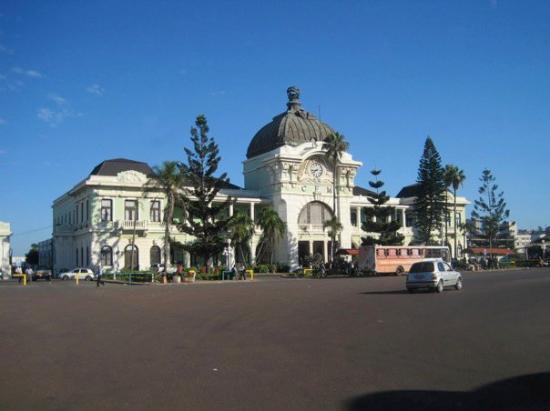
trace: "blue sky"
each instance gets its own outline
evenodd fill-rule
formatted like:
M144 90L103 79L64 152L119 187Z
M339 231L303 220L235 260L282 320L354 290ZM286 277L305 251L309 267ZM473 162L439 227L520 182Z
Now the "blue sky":
M444 163L453 163L464 169L467 177L462 193L472 200L477 197L478 180L484 166L492 169L511 209L511 218L525 228L550 224L548 177L548 154L550 150L550 1L479 0L475 1L283 1L272 2L68 1L49 2L4 0L0 6L0 220L12 222L14 254L22 255L31 243L50 237L52 201L84 177L103 159L124 157L158 164L167 159L183 159L183 148L189 142L189 129L197 114L205 113L223 156L222 167L236 184L242 184L242 164L248 143L257 130L285 108L287 85L300 86L304 107L315 113L348 138L353 156L365 163L358 177L358 184L367 185L371 167L379 167L391 195L414 180L426 135L433 137Z

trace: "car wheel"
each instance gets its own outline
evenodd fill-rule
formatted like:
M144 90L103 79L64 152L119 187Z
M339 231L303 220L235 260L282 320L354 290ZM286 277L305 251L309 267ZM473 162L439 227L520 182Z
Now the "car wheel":
M413 294L415 290L412 288L407 288L407 291L412 294L412 292Z
M88 275L88 276L85 277L86 282L87 281L91 281L92 277Z
M66 275L65 275L60 279L64 280L68 280L68 276Z
M460 278L458 278L456 283L455 285L455 289L458 291L460 291L463 287L462 279Z
M443 292L444 288L443 282L444 281L440 280L437 285L435 290L438 294L439 293Z

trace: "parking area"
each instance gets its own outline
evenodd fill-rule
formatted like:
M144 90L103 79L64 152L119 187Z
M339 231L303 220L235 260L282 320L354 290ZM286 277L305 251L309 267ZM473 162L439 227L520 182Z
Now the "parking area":
M90 282L38 282L26 287L0 282L0 409L83 410L111 409L278 410L388 409L396 398L409 403L407 409L458 409L457 404L494 399L519 409L550 404L550 398L533 391L526 402L520 398L522 383L510 379L525 375L537 384L549 376L550 302L550 269L535 269L505 272L465 273L464 291L407 294L404 277L303 279L282 279L173 286L129 286L110 284L98 289ZM482 386L504 383L508 387L499 398Z

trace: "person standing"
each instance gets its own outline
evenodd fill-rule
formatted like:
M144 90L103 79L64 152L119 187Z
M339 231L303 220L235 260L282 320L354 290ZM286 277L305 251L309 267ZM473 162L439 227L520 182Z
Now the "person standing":
M106 285L102 279L103 272L103 268L101 264L100 264L98 268L97 277L97 287L100 287L100 284L104 286Z
M30 265L25 271L25 275L27 276L27 284L30 284L32 280L33 272L33 271Z

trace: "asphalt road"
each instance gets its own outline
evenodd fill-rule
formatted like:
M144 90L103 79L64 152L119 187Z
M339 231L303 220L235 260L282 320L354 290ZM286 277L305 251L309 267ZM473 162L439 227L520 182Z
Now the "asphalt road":
M550 269L465 274L464 291L406 294L403 277L307 280L273 280L175 286L135 286L109 285L97 290L93 284L68 282L38 283L25 287L0 283L0 410L8 410L284 410L434 410L517 409L550 410Z

